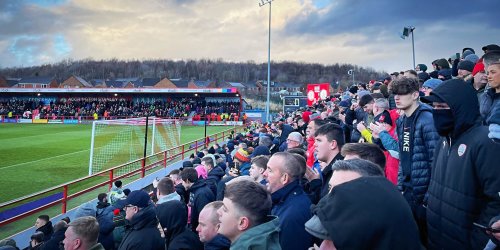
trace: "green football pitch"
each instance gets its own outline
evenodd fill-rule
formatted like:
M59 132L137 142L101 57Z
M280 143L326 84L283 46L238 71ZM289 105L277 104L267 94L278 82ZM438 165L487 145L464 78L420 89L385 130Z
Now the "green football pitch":
M0 197L0 203L24 196L88 175L92 125L40 124L0 124L0 189L2 193ZM181 131L180 142L185 143L203 138L204 134L204 127L182 126ZM207 134L211 135L233 127L216 126L207 128Z

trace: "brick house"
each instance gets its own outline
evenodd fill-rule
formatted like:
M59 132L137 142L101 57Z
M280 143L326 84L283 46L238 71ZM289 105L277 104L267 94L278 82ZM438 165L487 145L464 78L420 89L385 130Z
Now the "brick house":
M40 77L36 76L38 77L24 77L14 86L12 87L23 88L57 88L59 85L55 79L54 77Z
M74 75L73 75L60 84L59 88L91 88L94 86L82 78Z

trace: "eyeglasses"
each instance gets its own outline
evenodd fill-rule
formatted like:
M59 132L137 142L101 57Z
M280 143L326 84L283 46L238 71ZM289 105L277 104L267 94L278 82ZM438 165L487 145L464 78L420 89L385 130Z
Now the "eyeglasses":
M133 207L137 207L133 205L126 205L125 207L124 205L124 210L126 210Z
M288 142L292 142L301 143L299 141L288 139L285 140Z

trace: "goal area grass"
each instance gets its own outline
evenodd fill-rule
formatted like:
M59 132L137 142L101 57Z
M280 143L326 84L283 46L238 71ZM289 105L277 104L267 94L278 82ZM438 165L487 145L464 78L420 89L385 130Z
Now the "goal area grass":
M2 193L0 199L1 203L71 181L88 175L92 125L46 124L0 124L0 189ZM180 140L181 144L204 138L204 127L194 126L182 126ZM225 126L208 126L206 135L211 135L232 128Z

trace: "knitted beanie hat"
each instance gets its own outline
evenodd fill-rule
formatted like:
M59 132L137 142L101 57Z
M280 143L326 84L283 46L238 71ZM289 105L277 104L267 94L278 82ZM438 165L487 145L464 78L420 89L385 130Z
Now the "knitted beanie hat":
M249 154L245 149L241 148L240 148L233 157L241 162L249 162L250 160Z

